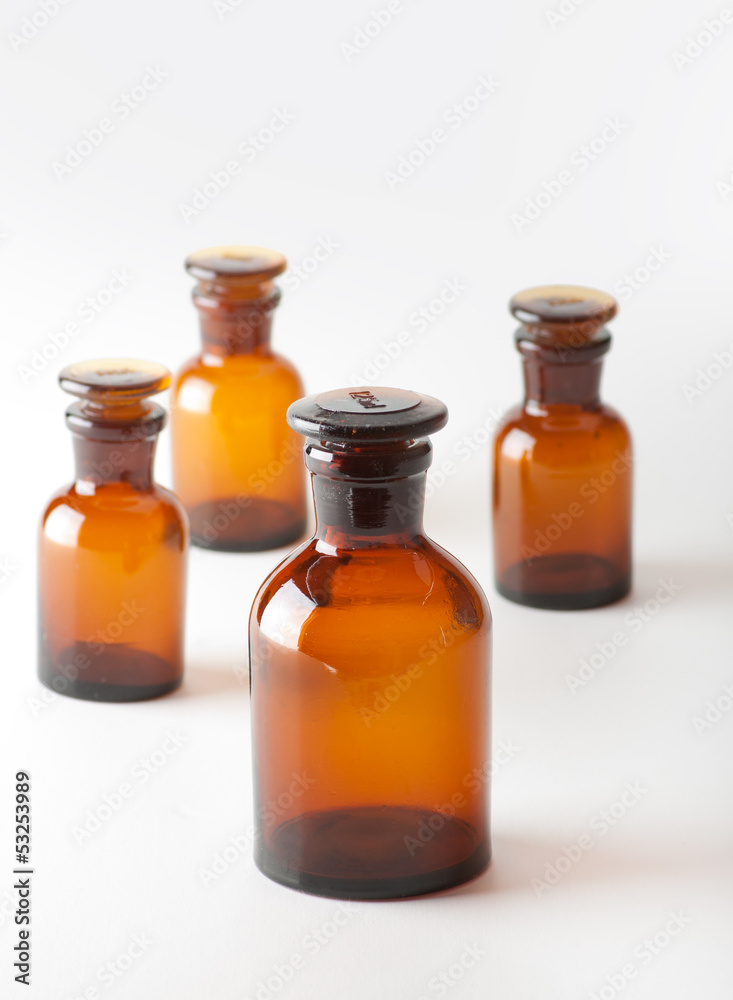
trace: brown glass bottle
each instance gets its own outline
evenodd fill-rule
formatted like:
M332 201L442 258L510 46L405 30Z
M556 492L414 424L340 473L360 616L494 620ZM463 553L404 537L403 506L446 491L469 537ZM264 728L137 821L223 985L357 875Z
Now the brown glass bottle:
M516 345L523 358L526 397L523 404L508 412L496 435L494 453L493 515L496 587L503 596L522 604L540 608L571 610L604 605L626 596L631 586L632 455L630 433L621 417L598 399L602 359L611 346L611 336L604 324L616 315L617 303L603 292L576 286L549 286L524 290L510 301L510 310L522 323L515 335Z
M256 798L256 865L273 880L300 890L340 898L380 899L428 893L466 881L480 873L489 862L488 791L490 612L482 589L459 562L424 535L422 523L426 476L433 452L427 436L445 426L448 410L437 400L406 391L376 388L334 391L297 401L289 410L290 425L307 437L306 464L312 475L317 521L316 535L290 555L264 582L253 604L250 625L253 746Z
M190 519L193 544L222 551L259 551L292 543L304 533L306 520L305 487L298 437L288 426L285 417L288 406L304 392L295 367L271 350L270 340L273 312L281 297L272 280L286 269L286 260L280 253L259 247L234 246L205 249L186 258L186 270L199 280L192 297L200 315L203 352L187 363L176 376L171 394L174 488L186 506Z
M163 366L125 359L113 359L75 364L64 369L58 378L63 389L81 398L67 409L66 419L73 436L76 465L75 483L53 496L43 514L39 543L39 675L41 682L56 692L83 699L118 702L142 700L165 694L180 686L183 670L183 636L188 529L185 511L175 496L152 481L155 442L167 416L164 409L146 398L167 388L171 376Z

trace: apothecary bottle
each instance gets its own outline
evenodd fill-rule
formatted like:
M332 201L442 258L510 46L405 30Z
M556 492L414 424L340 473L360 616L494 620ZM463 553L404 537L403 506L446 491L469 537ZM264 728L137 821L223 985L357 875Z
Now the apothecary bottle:
M167 417L164 409L147 398L167 388L171 374L160 365L126 359L104 359L70 365L59 374L61 388L80 398L66 410L66 422L72 433L76 465L75 482L55 494L44 511L39 537L39 676L42 683L58 693L89 700L119 702L149 699L177 689L183 676L183 646L188 528L185 510L175 496L152 481L156 441Z
M365 388L328 392L298 401L289 408L289 424L306 437L305 459L311 474L317 521L316 534L281 563L258 590L250 620L253 750L256 796L256 863L269 878L295 889L331 897L373 899L418 895L449 887L478 875L489 862L488 794L490 611L481 587L458 561L424 534L423 521L426 475L433 451L428 436L446 425L447 409L436 399L397 389Z
M507 414L497 432L494 450L493 516L496 587L502 595L519 603L540 608L573 610L600 606L623 598L631 587L632 451L629 430L617 412L599 400L602 359L611 346L611 336L605 324L617 314L617 303L608 294L588 288L571 286L546 286L521 291L510 301L510 311L522 323L515 335L516 346L523 358L525 401Z
M286 545L302 537L306 521L305 479L300 458L301 444L285 420L288 406L304 392L300 378L292 364L270 349L273 314L281 295L272 280L286 269L286 259L277 252L260 247L232 246L203 249L186 258L186 270L198 280L192 296L200 317L202 353L184 365L175 378L171 398L174 486L189 514L193 544L222 551L258 551Z

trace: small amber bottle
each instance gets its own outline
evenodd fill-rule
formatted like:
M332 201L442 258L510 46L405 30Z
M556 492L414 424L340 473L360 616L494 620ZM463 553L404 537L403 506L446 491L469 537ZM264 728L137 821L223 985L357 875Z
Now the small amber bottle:
M526 401L507 414L496 435L494 453L493 516L496 587L504 597L532 607L567 610L589 608L619 600L630 591L631 582L632 453L629 431L619 415L599 400L602 359L611 346L611 336L604 324L616 316L617 304L608 294L588 288L571 286L552 286L527 289L512 298L509 311L522 323L514 338L523 358Z
M271 350L270 339L273 314L281 295L272 280L286 269L286 258L274 251L260 247L234 246L200 250L187 258L185 267L198 281L192 296L200 315L203 352L186 364L175 378L171 398L174 486L188 510L193 544L222 551L259 551L290 544L304 534L306 518L305 487L298 437L286 424L286 408L304 392L296 368Z
M426 477L433 450L427 436L445 426L448 411L440 401L408 391L375 388L332 391L297 401L289 410L289 424L306 437L306 464L311 473L317 516L316 535L281 563L262 586L254 602L250 622L253 747L256 796L256 864L272 880L306 892L340 898L379 899L423 894L455 885L478 875L489 861L488 782L490 611L482 590L464 566L424 535L422 523Z
M183 671L183 636L188 529L185 510L176 497L153 482L152 471L157 437L167 418L164 409L146 398L167 388L171 373L159 365L124 359L90 361L69 366L58 376L62 389L81 398L67 409L66 419L73 436L76 464L75 483L53 496L43 515L39 543L39 674L41 682L57 692L82 699L117 702L142 700L168 693L180 685Z

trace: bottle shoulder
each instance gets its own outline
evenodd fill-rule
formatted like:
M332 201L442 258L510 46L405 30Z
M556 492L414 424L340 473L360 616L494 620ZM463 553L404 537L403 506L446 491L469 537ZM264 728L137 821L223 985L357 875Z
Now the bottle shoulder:
M55 492L47 504L41 517L41 532L55 538L77 536L82 528L86 531L117 531L137 533L161 532L167 536L176 536L185 544L188 537L188 521L186 511L179 499L164 487L154 484L149 489L139 490L126 483L112 483L97 487L88 493L73 483Z
M448 588L454 600L470 604L481 611L478 617L491 623L491 612L488 600L482 587L465 565L454 555L429 538L425 539L433 557L435 565L441 568L448 582Z
M165 511L170 517L181 521L187 533L188 531L188 515L184 505L177 495L173 491L155 483L151 492L157 500L161 510Z
M302 381L299 371L293 362L288 358L277 352L273 352L270 356L276 369L293 377L300 382Z
M175 394L182 384L191 379L204 372L204 366L200 354L190 358L181 365L175 372L171 381L171 394Z
M285 357L275 352L259 354L240 354L221 357L198 355L191 358L180 367L174 376L172 388L176 390L189 381L199 379L215 385L225 379L249 377L289 376L300 382L300 376L295 366Z
M519 402L508 409L501 417L498 423L496 431L497 434L501 433L505 428L514 424L522 418L525 414L525 407Z
M348 611L350 616L367 614L378 617L386 611L396 616L407 615L433 625L438 630L453 626L471 630L489 626L491 618L488 602L479 584L457 559L429 539L423 537L418 544L407 546L389 546L328 552L320 550L316 539L311 539L284 560L263 584L254 601L251 620L267 632L278 631L289 621L313 621L313 616L327 615L335 620Z
M171 387L171 409L179 407L200 411L216 406L234 404L239 408L241 404L243 391L263 393L283 398L287 404L304 394L303 384L297 371L291 363L277 354L262 355L238 355L223 359L220 364L208 364L199 356L186 363L178 372Z
M607 424L616 428L619 434L624 435L631 442L631 434L629 426L623 416L613 407L607 404L602 404L601 408L604 420Z
M554 447L563 440L572 441L576 444L585 439L596 447L606 446L612 449L629 449L631 442L631 435L627 423L612 406L602 403L593 408L555 406L533 411L520 404L508 411L497 430L495 438L495 450L497 455L506 454L512 457L530 456L545 445Z

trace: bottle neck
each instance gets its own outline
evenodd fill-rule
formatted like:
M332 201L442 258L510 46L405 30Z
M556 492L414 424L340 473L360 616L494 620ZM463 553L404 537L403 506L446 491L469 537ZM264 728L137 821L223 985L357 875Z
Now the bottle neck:
M522 356L525 387L525 406L542 408L557 405L596 409L600 403L600 385L603 357L611 347L611 336L607 329L587 329L581 325L564 329L531 330L523 326L515 334L516 347Z
M600 384L602 372L602 359L597 359L584 364L547 363L536 358L525 358L523 364L526 404L543 406L564 405L573 405L585 408L597 407L600 402Z
M125 442L99 441L74 435L74 452L77 483L90 484L96 487L116 483L127 483L137 490L151 489L153 483L153 466L157 440L133 440Z
M256 355L265 356L271 353L270 342L274 310L279 302L280 292L276 289L264 297L249 299L231 299L202 290L200 285L194 292L193 299L199 314L203 353L219 358L241 355Z
M76 475L76 481L81 487L81 492L93 492L93 488L114 483L126 483L138 490L149 490L153 484L153 466L158 436L166 421L166 412L158 404L145 404L139 408L143 411L132 416L132 408L127 407L124 411L91 407L84 403L74 403L67 409L66 422L73 435Z
M422 536L427 469L431 463L432 447L427 439L376 444L338 445L310 441L305 450L306 464L311 473L317 521L316 538L337 549L372 548L387 545L409 545Z
M423 516L427 475L423 472L403 479L383 482L351 482L315 474L312 476L317 525L316 538L335 548L342 549L408 544L423 535Z

